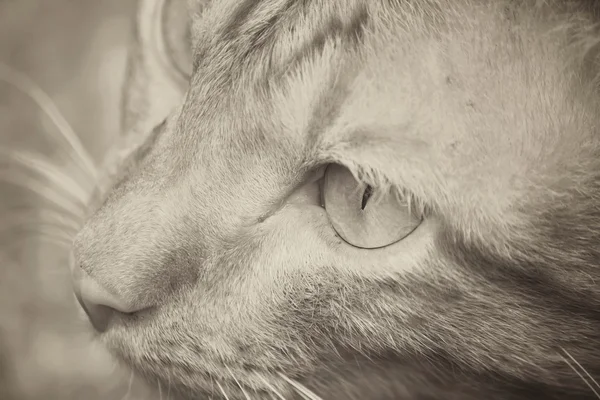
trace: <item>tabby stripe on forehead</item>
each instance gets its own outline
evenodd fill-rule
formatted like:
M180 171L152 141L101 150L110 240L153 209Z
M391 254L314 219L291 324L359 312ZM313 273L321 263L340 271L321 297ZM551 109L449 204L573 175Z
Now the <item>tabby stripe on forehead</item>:
M259 0L245 0L240 3L231 16L221 29L221 37L225 40L233 40L241 35L243 26L244 26L256 8L260 5L261 1Z
M323 50L328 40L339 38L343 43L347 43L354 46L362 42L364 31L368 21L368 9L363 5L354 10L348 23L346 23L337 15L333 16L327 24L313 34L311 38L303 44L295 51L287 62L283 63L286 72L294 69L306 59Z
M230 16L216 31L216 43L225 44L229 52L234 49L236 59L245 59L248 55L258 53L267 40L273 37L279 22L282 18L294 15L292 10L307 6L313 0L274 0L270 1L252 0L245 0L238 3ZM210 47L206 47L197 53L194 58L194 72L198 69Z
M275 71L275 75L284 76L299 67L305 60L310 59L317 53L322 51L328 40L338 38L354 47L362 41L366 25L368 21L368 11L365 6L361 6L353 13L349 23L345 23L337 16L332 17L330 21L309 40L293 53L290 59L283 64L283 70ZM310 145L314 145L318 139L337 119L344 101L348 95L348 91L344 81L344 75L331 75L331 89L324 92L317 100L311 115L307 131L307 141ZM337 77L338 81L334 81Z
M279 5L276 1L245 0L236 8L229 19L220 29L220 38L225 41L233 41L246 42L248 49L254 52L270 41L276 40L280 21L287 18L291 25L295 20L303 14L308 14L312 0L280 0ZM342 15L332 15L326 23L316 25L320 27L303 46L295 54L310 54L322 49L329 38L337 37L352 43L357 43L362 39L364 28L368 19L368 11L366 5L362 4L344 13L348 15L348 23L344 23ZM261 11L265 13L260 19L255 19ZM299 60L305 57L295 55L292 59ZM323 15L324 20L328 15ZM324 14L328 10L322 10ZM259 9L262 5L264 10Z
M227 68L237 66L255 57L265 57L261 63L252 65L255 73L262 69L262 75L269 80L276 79L295 69L306 59L318 54L330 40L336 39L345 44L356 46L362 42L366 26L369 20L368 6L359 2L353 6L349 3L346 8L334 2L322 7L312 0L274 0L270 1L244 0L237 5L223 25L218 28L215 40L198 49L194 57L194 73L205 64L204 60L211 59L207 54L214 51L225 63L221 66ZM297 41L279 50L279 59L272 59L268 56L277 44L288 43L290 39ZM296 37L294 32L301 33L300 29L306 30L306 37Z

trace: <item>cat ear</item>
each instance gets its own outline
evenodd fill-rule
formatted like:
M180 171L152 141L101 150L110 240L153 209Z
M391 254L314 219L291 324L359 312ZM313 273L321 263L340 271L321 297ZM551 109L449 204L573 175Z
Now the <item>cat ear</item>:
M192 69L192 42L191 38L192 10L209 1L191 0L139 0L138 4L137 27L137 37L138 47L143 54L147 66L166 75L181 83L187 82Z
M193 68L193 27L202 17L203 11L213 2L209 0L138 0L137 33L138 47L144 56L147 66L173 80L181 87L187 86Z
M208 0L161 0L156 3L160 3L158 13L160 17L156 22L156 38L161 42L157 44L162 47L163 56L165 60L169 62L171 67L174 72L187 81L192 71L192 25L194 16L201 12Z
M193 44L192 35L192 25L199 18L203 11L211 1L207 0L140 0L139 4L138 25L138 35L141 40L144 51L149 51L153 53L153 58L160 63L162 68L175 79L186 83L192 71L192 48Z
M188 6L188 8L197 14L201 14L203 8L207 6L211 1L209 0L187 0Z

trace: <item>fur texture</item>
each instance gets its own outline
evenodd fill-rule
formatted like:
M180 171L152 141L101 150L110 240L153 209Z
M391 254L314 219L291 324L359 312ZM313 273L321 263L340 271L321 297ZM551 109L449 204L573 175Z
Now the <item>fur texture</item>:
M133 303L150 308L137 314L117 316L99 339L127 364L182 397L239 398L295 398L291 378L326 399L584 399L596 396L574 368L576 360L592 377L600 375L600 173L599 98L597 88L598 10L585 1L387 0L240 0L190 1L179 24L190 26L192 74L183 80L166 60L173 50L157 44L156 26L175 19L161 17L165 7L183 7L183 1L141 1L137 47L132 50L129 83L125 91L124 137L107 161L106 173L88 221L75 240L77 264L107 288ZM406 239L381 249L365 250L348 245L335 234L323 208L288 201L317 168L330 163L343 164L365 183L411 196L427 212L424 222Z

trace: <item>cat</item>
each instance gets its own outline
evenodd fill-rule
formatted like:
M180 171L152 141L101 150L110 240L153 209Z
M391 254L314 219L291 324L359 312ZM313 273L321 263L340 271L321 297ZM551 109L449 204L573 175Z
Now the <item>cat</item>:
M600 98L597 86L600 6L588 1L442 0L216 0L210 1L142 0L123 98L123 134L107 158L86 221L73 243L74 292L95 330L94 336L118 359L177 399L246 399L587 399L598 398L600 363Z

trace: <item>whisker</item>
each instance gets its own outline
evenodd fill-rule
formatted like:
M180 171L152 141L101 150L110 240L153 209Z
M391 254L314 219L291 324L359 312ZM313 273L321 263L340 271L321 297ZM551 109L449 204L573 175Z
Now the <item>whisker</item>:
M42 241L56 246L65 250L70 249L71 245L71 241L66 241L61 238L56 237L51 235L42 233L37 233L36 240ZM0 250L0 261L5 262L10 259L10 255L9 251L20 248L17 246L23 243L16 240L10 240L3 243L3 247Z
M21 233L25 234L41 232L51 232L57 237L68 238L73 239L77 232L77 230L68 230L65 226L52 221L40 221L36 219L18 218L13 218L8 224L0 226L0 239L6 235L13 237L18 237L17 235Z
M9 210L9 212L0 214L0 234L18 226L39 223L40 225L55 226L59 228L64 228L69 233L75 235L80 228L81 224L67 218L63 214L47 210L33 209L29 210L28 209L21 211Z
M298 392L300 394L309 400L323 400L323 399L310 390L300 383L288 377L281 373L278 373L280 377L286 381L295 388Z
M159 400L162 400L163 396L162 398L162 389L160 381L161 380L157 380L159 395Z
M15 164L25 170L33 172L43 177L54 184L58 188L66 190L68 194L77 199L84 205L86 205L95 187L94 183L90 184L89 179L82 182L76 182L73 178L66 174L58 167L48 162L41 156L22 151L0 149L0 160ZM82 187L83 185L87 186L87 191Z
M170 400L171 384L171 375L169 371L167 371L167 400Z
M565 362L582 380L599 399L600 397L600 396L593 386L587 381L587 380L567 359L563 357L563 359Z
M52 237L58 240L62 240L61 244L65 245L66 248L70 248L72 244L73 235L69 235L64 232L57 229L52 225L42 225L37 223L17 227L20 229L14 229L11 235L11 240L4 242L3 245L6 246L21 243L16 241L19 239L37 238L37 236L47 236ZM20 238L18 235L22 234Z
M6 64L0 62L0 80L12 86L24 94L31 98L50 119L57 128L59 135L58 137L69 145L69 149L66 149L69 156L87 172L94 182L96 181L97 169L94 162L89 154L84 148L74 131L48 94L23 73L19 72ZM73 154L76 156L74 159Z
M251 400L249 396L244 389L237 379L228 366L225 366L227 370L238 386L240 388L246 399L247 400Z
M561 349L572 361L578 368L578 369L572 364L563 356L561 356L565 362L586 384L595 395L600 399L600 394L592 384L585 377L580 371L581 371L594 383L597 388L600 388L600 386L598 383L576 359L565 349L561 347Z
M284 396L272 385L261 375L259 375L260 378L267 387L281 400L286 400Z
M127 391L124 396L121 400L127 400L129 397L131 391L134 378L134 372L135 371L131 370Z
M84 209L83 205L73 201L63 195L58 194L55 189L47 185L47 183L28 176L16 173L4 174L0 170L0 181L11 184L29 191L34 194L38 195L41 199L59 208L72 213L75 217L82 218L84 217Z
M562 348L561 348L566 355L576 364L597 387L600 388L600 385L589 373L566 349Z
M219 388L221 392L224 396L226 400L229 400L229 398L225 391L219 382L220 381L215 380L215 382Z

